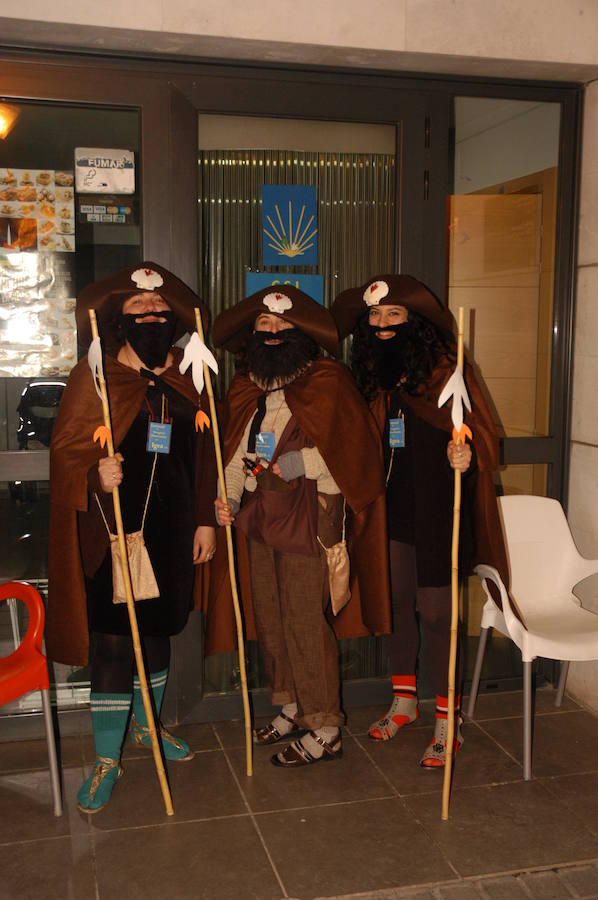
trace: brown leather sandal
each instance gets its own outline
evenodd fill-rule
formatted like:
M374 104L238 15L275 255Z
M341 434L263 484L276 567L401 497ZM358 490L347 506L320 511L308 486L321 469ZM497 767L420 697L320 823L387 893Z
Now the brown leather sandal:
M324 753L318 757L314 757L304 745L300 739L291 743L282 751L271 757L272 764L278 767L285 767L290 768L306 766L321 762L333 761L342 757L342 738L340 728L334 744L330 744L310 730L309 735L324 748Z
M253 743L257 745L266 745L273 744L289 737L298 731L302 730L295 720L280 712L277 717L282 718L292 726L291 729L283 734L276 728L272 721L267 725L253 731Z

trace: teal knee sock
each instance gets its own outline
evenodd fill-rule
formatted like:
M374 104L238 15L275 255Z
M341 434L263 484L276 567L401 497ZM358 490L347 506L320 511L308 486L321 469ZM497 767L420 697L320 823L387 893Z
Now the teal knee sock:
M159 719L167 681L169 669L166 669L150 674L149 681L153 697L155 710ZM135 673L133 684L133 712L136 722L143 726L147 726L147 720L138 675Z
M147 747L151 747L151 741L147 727L147 720L138 675L134 676L133 711L134 721L131 736L132 740ZM161 724L156 723L157 728L159 728L162 746L166 759L175 760L191 759L193 755L187 742L170 734ZM159 720L169 669L166 669L150 674L150 685L154 701L154 706Z
M91 692L90 703L96 755L96 762L93 771L83 784L77 796L79 807L87 812L95 812L107 803L110 798L113 787L122 770L119 764L122 744L130 711L132 695L128 693L124 694L108 694Z

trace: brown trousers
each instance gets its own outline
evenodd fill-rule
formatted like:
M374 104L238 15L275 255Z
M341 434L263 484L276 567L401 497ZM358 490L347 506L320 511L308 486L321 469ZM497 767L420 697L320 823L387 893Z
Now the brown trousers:
M328 570L325 555L321 549L318 557L281 552L256 541L249 541L249 550L254 613L259 644L269 683L273 705L296 702L298 706L297 720L300 725L312 730L325 726L341 726L345 721L340 709L338 652L336 639L324 613L329 601Z

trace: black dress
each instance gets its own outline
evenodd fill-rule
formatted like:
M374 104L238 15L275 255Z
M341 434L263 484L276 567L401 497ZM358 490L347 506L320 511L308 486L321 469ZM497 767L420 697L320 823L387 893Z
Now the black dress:
M440 587L450 584L454 493L454 473L447 460L446 449L451 436L449 432L435 427L416 414L409 404L409 396L396 389L389 395L384 436L384 450L387 473L387 519L389 539L413 545L416 549L417 578L419 587ZM470 562L475 545L472 533L472 518L467 491L462 495L459 551L461 571L466 573L470 571ZM404 415L405 447L396 449L392 458L388 440L389 418L396 416L400 410ZM476 470L476 459L473 453L471 465L463 477L464 488L470 474Z
M159 598L137 601L135 605L140 633L150 635L174 635L181 631L193 606L193 540L196 523L194 505L194 451L196 437L194 423L195 407L171 389L164 404L165 416L172 424L170 453L157 453L156 465L144 527L144 538L160 592ZM125 533L140 530L155 455L147 451L148 423L151 417L157 422L161 422L163 393L161 387L149 386L144 403L118 450L123 454L123 479L120 489L121 506ZM89 623L91 631L113 634L131 634L126 604L113 604L111 555L109 549L94 577L86 578ZM111 504L110 495L103 495L104 504Z

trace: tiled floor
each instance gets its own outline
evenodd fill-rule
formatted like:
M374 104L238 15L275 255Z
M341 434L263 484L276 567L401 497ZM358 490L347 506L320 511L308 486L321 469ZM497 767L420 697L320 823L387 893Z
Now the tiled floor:
M416 898L442 900L598 897L598 719L566 699L560 711L552 706L554 695L550 689L537 692L533 781L524 784L521 777L521 693L480 696L475 719L464 725L465 745L457 757L449 822L441 821L442 773L421 770L417 761L431 734L432 708L425 704L422 717L391 742L378 745L367 738L367 725L384 710L360 708L349 713L342 761L298 771L279 770L268 763L273 749L257 748L252 779L246 777L241 723L185 726L178 729L198 753L192 762L168 765L175 815L166 817L150 753L127 746L124 757L125 774L115 789L110 806L93 817L76 812L75 794L94 757L91 737L64 738L61 743L65 813L61 819L53 818L44 742L0 743L0 898L111 900L118 898L235 898Z

